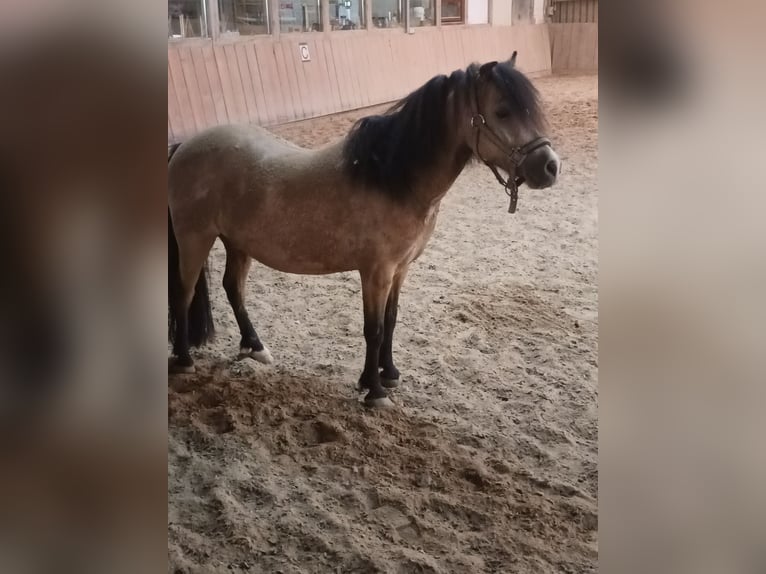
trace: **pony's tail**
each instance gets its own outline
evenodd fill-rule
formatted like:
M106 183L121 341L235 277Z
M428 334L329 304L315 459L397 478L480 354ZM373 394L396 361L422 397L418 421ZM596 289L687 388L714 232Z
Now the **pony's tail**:
M214 325L207 281L207 263L201 271L195 287L195 292L188 313L188 324L189 342L191 346L198 347L209 341L214 333ZM169 312L168 320L169 328L169 341L175 342L177 331L177 325L176 302L181 293L180 261L178 245L173 226L170 210L168 207L168 290ZM169 149L168 162L178 148L181 144L176 144Z

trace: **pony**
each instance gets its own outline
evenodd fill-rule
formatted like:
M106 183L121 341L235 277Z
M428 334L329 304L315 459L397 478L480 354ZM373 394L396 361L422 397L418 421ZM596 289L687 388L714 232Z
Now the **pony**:
M260 339L246 311L244 285L253 259L283 273L324 274L358 270L361 279L366 357L358 386L368 407L392 407L387 390L399 385L400 375L392 356L392 341L397 318L399 295L411 264L421 255L434 230L441 200L468 163L475 157L490 168L512 199L510 211L515 211L518 188L523 182L535 190L553 186L562 165L545 133L546 123L538 92L528 78L515 67L516 51L508 61L469 65L466 69L434 77L381 114L360 119L342 140L315 150L304 149L255 126L229 125L210 128L169 150L168 176L169 282L169 338L173 345L169 372L186 373L195 371L189 347L202 345L214 334L206 275L206 260L215 240L220 238L227 252L223 286L241 332L240 353L268 365L273 356Z

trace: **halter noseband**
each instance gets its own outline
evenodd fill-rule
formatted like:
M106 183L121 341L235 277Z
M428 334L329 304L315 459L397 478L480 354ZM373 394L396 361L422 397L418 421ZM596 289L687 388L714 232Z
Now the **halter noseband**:
M499 183L503 186L506 193L510 198L509 213L515 213L518 200L518 187L525 182L525 178L516 175L516 172L530 153L542 147L552 145L549 139L544 137L539 137L520 147L514 147L508 148L499 136L487 125L486 120L479 109L478 84L475 91L476 107L476 113L471 117L470 125L476 131L475 152L481 161L492 171ZM511 166L508 178L503 179L496 167L483 158L479 149L479 141L482 130L505 155L510 159Z

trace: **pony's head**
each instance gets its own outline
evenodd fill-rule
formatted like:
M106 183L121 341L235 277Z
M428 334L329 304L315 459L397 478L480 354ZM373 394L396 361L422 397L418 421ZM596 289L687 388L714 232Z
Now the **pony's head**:
M473 155L485 162L513 195L522 181L534 188L544 188L553 185L559 172L560 162L549 141L543 137L546 126L537 91L527 77L515 70L515 55L505 63L491 62L483 65L473 64L464 70L456 70L450 76L438 75L398 102L384 114L366 117L357 122L344 143L343 151L344 165L353 179L367 187L382 190L393 196L407 197L419 180L431 185L434 169L447 169L455 178ZM502 178L497 169L506 171L510 177Z
M515 68L516 56L516 51L511 58L504 62L490 62L480 66L474 65L467 70L471 76L470 91L467 102L470 128L465 131L468 145L477 157L492 168L498 168L508 173L510 177L527 183L531 188L540 189L550 187L556 182L561 166L560 159L545 136L547 126L537 90L526 76Z

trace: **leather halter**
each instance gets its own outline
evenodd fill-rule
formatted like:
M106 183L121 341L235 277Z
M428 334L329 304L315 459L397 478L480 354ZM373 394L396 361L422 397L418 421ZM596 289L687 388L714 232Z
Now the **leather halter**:
M552 147L550 140L545 137L539 137L520 147L507 147L506 143L490 128L480 110L477 84L475 92L476 113L471 117L470 125L476 132L476 137L474 151L481 161L492 171L499 183L503 186L506 193L510 198L509 213L515 213L518 200L518 187L526 181L523 177L517 176L516 172L526 159L529 154L538 149L545 146ZM497 167L488 162L481 154L479 147L479 141L482 131L509 158L511 166L508 178L504 180L498 171Z

